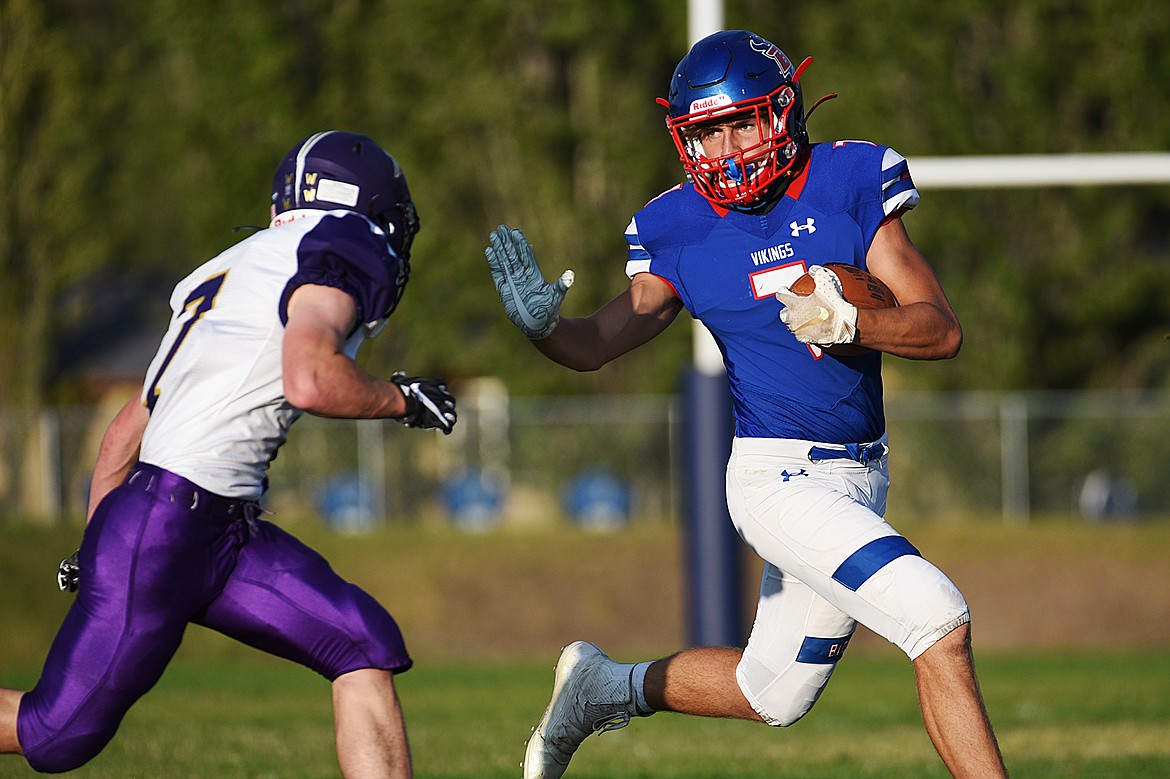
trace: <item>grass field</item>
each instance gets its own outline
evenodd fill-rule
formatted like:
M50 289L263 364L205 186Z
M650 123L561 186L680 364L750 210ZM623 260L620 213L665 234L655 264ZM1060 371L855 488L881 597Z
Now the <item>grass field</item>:
M667 527L648 527L609 537L561 529L468 536L436 529L406 528L355 539L329 536L310 525L295 530L333 559L338 568L373 591L402 621L418 665L398 681L408 719L418 777L482 778L518 776L524 740L547 699L557 647L572 638L596 638L619 659L632 660L682 644L676 534ZM981 681L1009 766L1016 777L1170 777L1170 643L1149 631L1121 632L1113 624L1166 621L1166 525L1109 529L1047 526L1024 529L955 526L910 534L928 555L951 562L968 581L962 585L996 641L978 648ZM811 715L791 729L659 715L586 742L568 775L581 779L758 777L855 778L946 776L920 724L909 663L878 641L858 641ZM133 709L108 749L73 777L337 777L327 682L310 673L195 628L160 684ZM52 568L76 540L76 529L0 525L0 686L26 686L36 680L39 662L70 598L52 590ZM0 778L34 776L20 758L0 756ZM1105 605L1087 602L1073 584L1085 577L1096 582ZM1117 590L1131 575L1145 581L1156 600ZM1135 602L1127 620L1095 620L1121 601ZM1004 561L1021 555L1032 564L1019 581ZM1015 608L1034 613L1033 629L1016 632ZM1042 596L1018 589L1035 578L1049 584ZM1058 593L1072 589L1077 601L1064 606ZM1080 631L1056 625L1080 620ZM644 560L636 575L625 570Z
M857 658L842 665L823 698L806 720L785 731L732 721L700 720L662 714L585 742L569 775L583 779L800 777L825 779L946 776L920 725L908 665L895 659ZM327 683L292 666L253 659L217 667L189 657L177 660L158 687L130 713L117 737L100 757L71 775L96 779L140 777L240 778L336 776ZM980 676L1014 776L1100 778L1170 776L1170 653L1098 656L985 657ZM548 666L469 663L413 670L399 679L419 777L474 779L517 776L525 736L541 710L552 679ZM0 756L0 777L35 776L19 758ZM30 675L4 672L0 684L31 682Z

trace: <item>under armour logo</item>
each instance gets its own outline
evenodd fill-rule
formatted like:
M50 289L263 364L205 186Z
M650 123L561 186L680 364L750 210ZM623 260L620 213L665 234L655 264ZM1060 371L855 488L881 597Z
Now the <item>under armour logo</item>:
M806 219L805 224L799 224L798 222L794 221L790 223L791 233L792 237L799 237L802 230L806 231L811 234L815 232L816 229L813 218L810 217Z
M801 476L809 476L807 470L802 468L798 471L794 473L790 473L786 470L782 471L781 475L784 482L788 482L791 478Z

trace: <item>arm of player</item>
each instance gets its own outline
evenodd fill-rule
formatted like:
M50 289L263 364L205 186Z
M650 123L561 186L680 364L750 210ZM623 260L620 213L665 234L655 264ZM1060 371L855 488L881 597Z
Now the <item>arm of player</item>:
M886 283L894 293L900 305L886 309L858 309L856 343L905 358L927 360L953 358L962 345L962 330L957 316L932 268L910 239L900 218L895 218L884 224L876 233L866 258L869 271Z
M149 414L140 396L136 394L122 408L108 427L101 441L91 480L86 520L87 525L101 500L111 491L123 482L138 459L143 434L149 419Z
M556 362L578 371L593 371L649 341L665 330L684 307L668 283L649 273L637 273L631 281L629 287L588 317L563 319L547 338L533 342L540 351Z
M374 377L344 353L345 342L357 322L356 304L350 295L336 288L319 285L302 285L290 297L282 351L283 388L286 399L295 406L316 416L353 419L394 418L414 427L435 427L449 434L456 422L454 400L442 380L410 377L397 373L388 381Z
M541 273L530 244L520 230L501 226L490 237L490 244L485 250L490 272L509 320L529 338L540 351L554 361L578 371L592 371L653 338L670 324L683 307L670 285L650 274L636 274L628 288L592 315L574 319L561 319L560 306L574 278L572 271L565 271L555 284L548 283Z
M90 522L96 509L104 497L123 482L138 459L143 435L150 415L137 393L120 410L103 435L91 479L86 518L86 525ZM79 586L81 572L78 560L80 549L59 563L57 574L57 585L62 592L76 592Z

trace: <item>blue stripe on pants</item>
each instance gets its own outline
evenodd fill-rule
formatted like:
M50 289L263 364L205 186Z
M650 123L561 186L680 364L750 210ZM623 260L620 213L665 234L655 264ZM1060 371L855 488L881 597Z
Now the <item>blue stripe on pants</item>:
M852 635L838 638L822 638L809 636L805 638L795 660L799 663L833 665L842 657Z
M868 543L856 551L843 562L834 573L832 578L851 590L855 591L878 571L894 559L906 555L921 556L918 550L903 537L895 535L880 538Z

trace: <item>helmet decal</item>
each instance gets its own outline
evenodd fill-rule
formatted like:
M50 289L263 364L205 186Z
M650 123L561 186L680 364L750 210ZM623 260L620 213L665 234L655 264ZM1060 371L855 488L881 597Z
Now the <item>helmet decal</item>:
M695 113L705 111L732 104L732 98L724 94L718 94L713 96L700 98L693 101L690 106L690 112Z
M313 202L315 198L315 191L302 191L301 187L305 172L305 164L312 149L320 139L328 134L323 132L314 135L301 144L296 156L296 166L294 176L296 200L296 205L301 206L303 202Z
M335 203L351 208L357 205L360 188L355 185L330 179L322 179L317 183L315 194L316 198L321 200ZM306 177L306 184L311 184L316 178L316 173ZM309 199L309 190L306 190L306 199Z
M791 77L793 71L793 67L789 58L777 47L773 44L763 39L756 36L749 36L748 42L752 49L775 62L779 68L781 73L786 77Z

